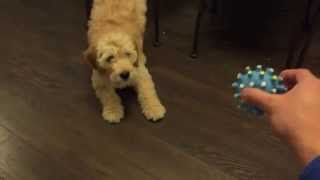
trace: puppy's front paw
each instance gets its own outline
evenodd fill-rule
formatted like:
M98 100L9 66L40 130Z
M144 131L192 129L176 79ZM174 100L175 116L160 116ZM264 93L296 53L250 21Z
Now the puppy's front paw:
M124 115L123 109L112 109L112 110L108 108L104 108L103 111L102 115L104 119L110 123L120 123L121 119L125 116Z
M158 121L164 118L165 114L166 114L166 110L164 106L163 105L159 103L160 104L149 106L144 107L143 112L147 119L154 122Z

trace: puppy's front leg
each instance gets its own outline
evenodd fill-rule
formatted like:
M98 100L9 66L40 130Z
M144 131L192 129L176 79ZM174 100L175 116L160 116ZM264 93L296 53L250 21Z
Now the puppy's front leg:
M97 75L98 74L94 74L92 79L93 81L93 86L96 92L96 95L101 102L103 109L102 115L105 120L111 123L119 123L120 121L124 116L124 112L120 97L119 97L114 88L106 85L101 81Z
M141 68L139 76L139 78L137 78L136 88L138 96L139 101L141 105L142 110L147 119L155 122L165 117L166 110L165 108L161 103L156 92L154 84L152 80L152 78L145 66L143 65L144 66L139 68Z
M124 112L120 97L117 94L113 88L104 88L102 89L97 89L96 92L97 97L99 98L103 106L103 110L102 115L105 120L111 123L119 123L122 118L124 117Z

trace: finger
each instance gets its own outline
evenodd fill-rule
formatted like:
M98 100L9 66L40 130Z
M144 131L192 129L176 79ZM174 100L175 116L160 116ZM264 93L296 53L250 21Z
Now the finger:
M270 113L273 108L274 101L277 96L278 95L273 95L259 89L249 88L244 88L246 89L242 90L241 95L242 100L250 104L258 107L268 113Z
M300 82L311 77L315 77L309 70L305 69L294 69L290 70L286 70L284 71L279 75L284 79L285 83L286 81L289 82L299 83Z

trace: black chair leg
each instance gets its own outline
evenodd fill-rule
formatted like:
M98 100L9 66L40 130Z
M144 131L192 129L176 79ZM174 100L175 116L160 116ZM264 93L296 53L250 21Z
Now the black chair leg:
M160 30L158 29L160 29L159 25L160 27L159 22L159 5L158 0L154 0L153 2L154 14L154 26L155 30L154 45L156 47L160 46Z
M296 64L294 68L301 68L303 65L304 64L307 53L312 43L312 41L314 33L311 28L310 31L311 32L308 32L304 45L298 58L297 64Z
M201 23L202 18L205 11L207 7L206 2L206 0L200 0L200 5L196 20L196 24L194 32L193 43L192 51L191 56L191 58L197 58L198 56L198 47L199 35Z
M306 21L305 27L306 35L306 39L304 45L304 46L301 51L301 53L298 58L298 61L295 67L296 68L301 68L303 65L305 61L306 56L310 47L312 43L313 38L315 33L313 28L314 26L314 20L316 17L316 16L320 14L320 6L316 13L313 17L311 17L311 13L309 11L309 15L308 19L304 20ZM310 10L312 5L312 3L310 6Z
M312 39L313 35L312 30L311 10L314 0L308 0L308 2L303 23L302 28L296 38L290 45L289 51L286 63L286 68L288 68L288 69L293 67L298 68L302 66L304 62L306 54L310 46ZM298 60L297 64L293 65L295 60L295 52L298 51L301 44L302 41L303 43L303 47L299 54Z
M290 45L289 50L286 62L285 69L290 69L292 67L295 60L296 51L300 49L299 48L303 40L304 35L303 33L303 29L302 31L300 27L299 30L292 35L294 36L290 42L289 47Z
M86 0L86 16L88 20L90 17L92 7L93 3L93 0Z

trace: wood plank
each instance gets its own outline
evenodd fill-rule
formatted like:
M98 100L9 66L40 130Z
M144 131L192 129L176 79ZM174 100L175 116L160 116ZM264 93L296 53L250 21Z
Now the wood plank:
M60 164L56 164L56 162L49 159L44 155L40 153L35 149L31 146L22 141L4 127L0 126L0 133L1 137L0 146L0 178L7 179L22 179L31 180L44 179L48 180L55 179L67 179L71 177L75 177L78 179L83 179L83 178L72 173L66 169L60 169Z
M90 111L84 110L76 114L79 105L70 107L64 103L63 109L54 108L61 112L53 114L60 114L66 118L58 117L50 118L50 112L45 112L42 117L38 117L42 112L36 111L38 113L33 117L27 117L23 120L32 119L38 127L32 126L28 123L24 123L13 115L9 115L8 120L3 123L35 146L56 159L62 160L68 166L77 165L80 158L87 163L89 167L96 167L99 163L101 170L114 172L116 177L122 175L121 179L128 178L136 171L128 171L131 169L137 170L130 166L126 171L122 170L129 164L142 168L144 172L160 179L175 179L179 177L186 179L233 179L223 173L210 167L198 160L189 156L154 138L140 131L136 132L130 125L118 127L104 127L104 123L101 120L100 115L86 115ZM34 112L38 107L33 105L32 110L26 106L20 109L20 111ZM185 172L194 172L191 174L185 174ZM141 172L138 177L143 178ZM66 115L65 110L71 113ZM53 120L59 120L58 124ZM151 179L151 177L147 177L144 179ZM27 129L24 132L20 129ZM45 118L45 122L41 121ZM96 122L92 121L96 118ZM137 178L131 177L133 180ZM123 155L125 159L121 158Z

